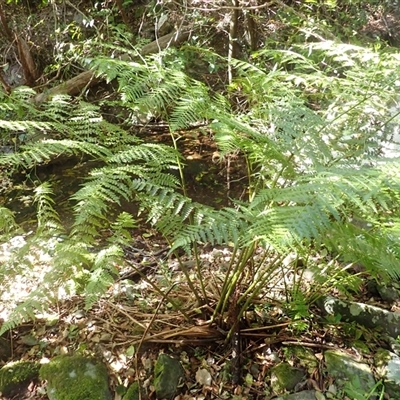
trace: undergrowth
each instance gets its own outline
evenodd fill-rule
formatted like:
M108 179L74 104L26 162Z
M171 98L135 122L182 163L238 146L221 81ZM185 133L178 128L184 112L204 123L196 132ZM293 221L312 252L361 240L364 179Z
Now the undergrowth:
M257 301L264 297L276 277L296 268L294 263L285 262L289 254L307 264L312 255L327 250L329 255L318 264L309 263L317 272L326 267L332 257L340 261L329 279L333 286L344 287L343 282L358 284L347 271L346 264L360 262L369 274L386 280L400 276L399 215L400 180L398 159L387 157L386 147L394 148L393 140L395 119L389 108L397 101L395 86L400 80L398 55L358 47L322 41L280 50L259 50L249 62L231 60L236 76L221 95L186 74L184 66L189 51L206 59L220 57L207 50L187 46L182 53L169 51L153 56L128 62L102 57L90 61L90 66L101 76L118 82L120 95L119 106L129 111L128 125L134 124L138 118L154 118L168 123L173 146L145 143L130 132L104 121L97 107L63 97L55 97L40 111L28 102L32 92L24 88L1 100L0 108L3 145L13 147L9 154L0 155L0 165L12 181L20 174L61 157L79 156L100 162L82 182L81 188L69 197L74 218L72 227L65 227L58 214L50 182L31 181L36 209L36 228L29 234L14 218L4 197L0 222L1 239L5 244L18 235L24 238L23 244L13 250L0 266L0 275L10 283L19 273L33 267L32 254L46 254L52 267L43 280L10 314L0 330L0 334L43 310L60 297L75 294L84 295L88 309L108 290L118 274L117 265L124 262L124 247L132 242L130 233L136 222L136 215L116 211L121 201L138 202L140 211L146 213L148 220L170 242L170 254L183 250L197 261L196 274L190 274L182 261L180 267L199 304L211 303L198 258L199 245L206 243L231 247L233 255L220 286L211 321L218 322L224 313L235 322ZM238 153L247 163L247 198L240 201L233 199L233 206L218 209L194 202L186 195L183 168L184 160L178 150L178 143L185 131L200 121L208 125L218 146L221 160ZM294 302L300 299L306 306L315 299L322 286L300 296L301 282L286 285L286 301L295 309ZM172 168L180 171L180 180L170 173ZM159 287L160 293L169 293L169 288ZM254 258L261 248L264 256Z

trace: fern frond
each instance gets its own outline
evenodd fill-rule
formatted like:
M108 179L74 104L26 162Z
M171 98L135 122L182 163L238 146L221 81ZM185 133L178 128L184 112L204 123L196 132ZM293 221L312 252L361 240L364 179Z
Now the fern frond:
M12 131L31 131L35 130L44 131L48 131L52 129L52 125L46 122L32 121L16 121L0 120L0 128Z
M349 223L345 224L338 224L334 225L325 241L325 245L328 249L341 256L344 262L357 263L361 264L370 274L381 279L387 280L388 278L399 279L400 275L400 246L397 238L379 229L366 230Z
M45 237L48 235L52 236L57 235L64 233L64 229L62 225L58 214L54 207L53 192L49 183L44 182L39 186L35 189L34 203L37 203L37 211L38 229L37 234Z
M17 229L18 229L18 225L15 220L14 213L9 209L5 207L0 207L0 238L6 237L7 238L9 234L13 232Z
M177 151L170 147L165 145L152 143L142 143L137 146L131 146L124 151L119 151L108 159L109 163L124 164L143 162L160 170L170 168L176 165L176 160L181 157Z
M116 218L114 223L111 224L111 228L114 234L106 240L111 244L109 245L127 246L131 244L132 238L131 234L129 229L135 228L137 225L135 220L132 215L131 215L126 212L120 212Z
M49 139L32 144L21 146L22 152L0 155L0 165L6 165L15 167L31 168L35 165L45 163L58 156L64 154L68 155L85 154L101 159L111 155L108 149L97 144L93 144L86 142L82 142L70 140L55 140Z
M120 246L112 245L109 247L102 250L95 256L94 263L92 268L93 272L92 272L85 288L85 305L86 309L91 308L94 303L107 291L114 281L112 274L118 274L116 267L116 263L121 263L124 253Z
M36 316L39 312L44 312L49 310L50 302L44 301L42 291L35 291L30 294L28 298L24 300L21 304L17 305L7 318L7 320L1 325L0 330L0 336L9 330L13 329L24 322L29 321L35 320Z
M243 244L247 246L258 241L274 249L280 253L284 253L294 249L299 245L309 243L314 239L320 237L326 233L332 223L330 219L330 213L318 203L301 206L282 206L270 208L260 213L253 214L251 217L251 223L244 235L243 240Z

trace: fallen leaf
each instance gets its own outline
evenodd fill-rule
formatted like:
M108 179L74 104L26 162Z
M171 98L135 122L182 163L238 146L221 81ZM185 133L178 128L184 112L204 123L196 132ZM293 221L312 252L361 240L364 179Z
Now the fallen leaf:
M208 370L204 369L199 369L196 373L196 380L199 384L207 386L210 386L212 381L211 375Z

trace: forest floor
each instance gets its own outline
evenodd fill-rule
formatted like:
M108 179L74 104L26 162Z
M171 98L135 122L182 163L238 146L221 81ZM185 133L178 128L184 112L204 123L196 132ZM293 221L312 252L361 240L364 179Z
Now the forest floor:
M263 300L244 316L236 330L240 335L239 344L228 338L232 323L223 318L210 324L220 294L219 288L233 256L232 248L207 245L199 247L198 260L168 254L169 244L142 219L138 218L138 227L132 233L132 246L125 248L125 264L118 266L119 275L105 297L87 312L84 299L78 297L67 299L53 307L53 314L41 315L33 322L25 323L5 336L10 345L11 360L35 360L49 359L55 355L83 351L95 354L106 362L110 376L110 386L114 391L119 385L127 386L137 379L147 391L150 398L156 398L151 383L154 363L161 351L180 359L185 371L186 381L176 399L265 399L269 390L268 371L277 359L285 359L288 346L296 344L312 349L320 363L305 379L302 387L324 392L332 382L324 373L323 349L340 349L352 354L356 353L353 346L354 336L363 335L376 345L380 342L379 337L356 328L347 332L342 325L327 325L317 309L312 306L300 317L289 317L280 304L288 284L296 279L302 279L305 286L313 284L300 264L296 270L286 270L270 284ZM242 200L248 195L244 161L239 154L219 161L216 145L210 132L200 128L182 133L182 138L178 143L186 164L184 175L189 195L193 200L219 208L231 204L231 199ZM66 163L46 166L35 171L38 177L55 178L60 184L58 202L61 208L69 193L79 186L85 167ZM50 267L42 254L37 254L36 266L9 289L7 303L0 305L0 314L13 308L22 296L29 293ZM170 134L165 126L156 123L136 127L138 136L159 143L170 144ZM47 399L44 382L33 382L6 399ZM189 276L198 281L198 266L201 266L201 279L205 284L206 301L202 304L195 298L179 263L184 264ZM363 302L377 304L384 308L397 307L397 303L377 303L364 284L357 299ZM43 18L47 22L42 32L44 43L51 45L45 37L53 28L53 18ZM153 282L170 288L167 294L162 295L154 289ZM134 204L122 203L122 209L130 212L137 211ZM13 65L14 75L18 81L17 65ZM42 60L49 60L53 56L44 54ZM168 299L181 306L176 308ZM61 214L66 221L71 216ZM265 257L260 249L258 257ZM240 348L240 355L233 354Z

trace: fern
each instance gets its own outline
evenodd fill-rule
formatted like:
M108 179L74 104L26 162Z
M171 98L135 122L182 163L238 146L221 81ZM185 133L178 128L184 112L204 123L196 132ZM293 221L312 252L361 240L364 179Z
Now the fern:
M23 303L19 304L15 308L8 316L6 321L2 325L0 329L0 335L2 335L9 330L13 329L25 322L30 321L35 319L38 312L44 312L49 310L51 303L44 304L41 292L41 290L32 293L27 299L24 299Z
M59 216L57 212L54 208L54 201L52 198L53 193L49 184L48 183L44 183L35 189L35 197L34 199L37 204L37 217L38 223L37 234L43 237L49 236L59 235L64 233L64 229L61 223Z
M18 225L15 220L14 214L12 211L5 207L0 207L0 239L6 238L11 234L12 234L18 229Z
M121 247L116 245L112 245L107 248L103 249L95 256L91 274L89 279L85 288L85 305L87 309L91 308L94 303L99 299L99 297L105 293L114 281L114 277L118 272L116 268L116 264L122 261L123 251Z
M381 273L394 277L400 275L398 238L399 223L392 220L399 210L400 184L398 161L378 158L384 142L391 140L389 115L384 105L396 96L390 83L400 78L397 57L364 49L327 43L308 43L288 49L265 49L256 54L251 63L232 60L237 76L224 90L224 95L214 94L212 89L184 73L184 68L171 62L168 51L138 62L126 62L105 58L93 60L92 67L109 80L118 79L120 100L116 102L131 114L126 121L129 125L143 115L167 120L175 148L159 144L144 143L131 133L104 120L98 108L83 102L74 103L64 96L55 97L40 111L28 104L29 90L14 93L15 102L3 97L0 107L0 124L5 130L1 138L3 143L14 144L15 153L0 156L0 164L17 172L48 163L60 156L83 155L100 163L90 170L80 189L71 195L74 222L70 230L63 227L54 205L53 195L48 183L35 187L38 229L1 269L2 274L19 258L24 261L13 273L30 265L28 256L34 247L42 249L50 239L52 246L47 251L53 267L35 293L42 293L42 300L30 296L15 312L2 331L33 315L33 310L62 295L51 290L44 296L48 287L61 288L59 292L84 294L88 308L109 288L123 258L123 248L131 241L130 230L135 225L135 217L118 211L122 201L137 202L139 210L146 213L147 218L170 242L172 252L181 247L188 251L198 243L231 244L237 257L233 258L221 290L223 297L216 310L227 311L230 296L241 282L258 246L274 254L270 265L260 265L257 270L259 281L246 282L255 293L244 290L243 308L280 269L282 259L290 252L307 253L309 246L325 246L343 260L360 261L376 276ZM169 171L180 166L183 160L177 149L177 140L182 130L199 122L205 123L214 135L222 156L240 154L248 165L249 199L219 210L193 201L180 192L182 184ZM0 220L4 240L18 228L10 211L6 211ZM349 221L356 218L367 220L374 228L370 231L356 228ZM332 62L331 68L321 68L321 58ZM102 234L106 228L110 233L105 239ZM378 66L387 65L387 74ZM197 54L209 51L196 49Z

